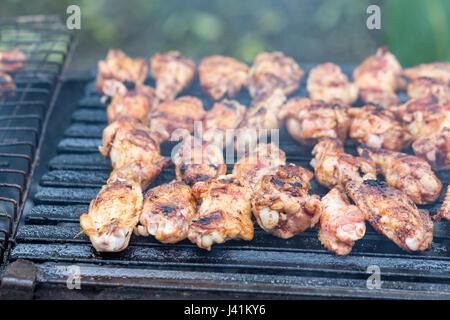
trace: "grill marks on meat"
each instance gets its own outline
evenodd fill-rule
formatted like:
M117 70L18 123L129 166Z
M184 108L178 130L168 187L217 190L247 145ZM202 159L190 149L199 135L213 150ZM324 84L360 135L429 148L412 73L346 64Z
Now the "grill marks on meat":
M290 99L283 107L278 116L279 120L286 120L286 126L291 136L300 143L307 145L313 145L323 138L338 138L342 141L346 140L348 131L350 124L350 118L348 112L349 107L338 100L330 103L319 100L313 100L306 98L295 97Z
M442 218L444 218L450 221L450 184L447 188L446 194L442 205L437 215L433 217L435 221L439 221Z
M197 215L190 225L188 236L189 240L201 248L210 250L212 245L216 243L223 243L231 239L240 239L249 241L253 239L254 231L253 223L251 219L251 204L250 200L251 194L250 189L244 184L240 178L230 175L226 175L218 178L196 183L192 188L193 193L199 204Z
M233 97L241 90L242 86L246 86L248 83L248 73L249 69L246 64L229 57L218 55L213 55L202 60L198 68L200 84L206 94L216 100L223 98L226 95Z
M175 97L189 85L193 79L196 71L196 66L194 61L184 57L177 51L170 51L166 53L158 53L152 56L151 61L151 67L152 75L156 82L156 93L161 100L166 101L175 99Z

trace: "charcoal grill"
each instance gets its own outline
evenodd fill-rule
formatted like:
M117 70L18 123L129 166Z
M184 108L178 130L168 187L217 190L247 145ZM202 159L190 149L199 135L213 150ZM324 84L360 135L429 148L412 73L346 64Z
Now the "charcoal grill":
M27 56L26 67L18 70L7 72L13 77L16 88L12 89L0 89L0 234L0 262L3 262L5 255L13 245L18 226L31 186L33 174L38 163L39 155L49 116L54 106L55 100L60 89L59 77L67 62L73 43L73 35L65 29L58 17L46 16L30 16L10 19L0 19L0 50L10 50L18 47Z
M389 240L375 231L369 225L365 238L357 242L351 254L344 257L338 257L321 246L315 230L309 230L291 239L283 240L266 233L256 225L254 241L230 241L213 247L211 252L200 249L186 240L173 245L162 244L151 238L133 236L128 249L119 253L96 253L85 235L73 237L80 232L79 215L88 210L88 205L105 182L111 170L110 162L100 155L97 148L101 143L102 131L107 124L106 105L101 103L94 86L95 71L79 79L85 86L85 91L72 115L72 124L65 130L57 148L57 155L51 159L33 198L34 206L26 213L17 233L16 243L9 256L0 291L3 297L50 298L228 298L385 298L412 299L425 298L450 299L450 226L447 221L436 224L434 241L430 249L423 253L405 253ZM280 133L280 146L286 153L288 161L310 168L311 148L300 146L283 128ZM368 266L379 266L381 273L381 289L368 289ZM208 110L214 102L204 95L196 79L189 89L183 93L200 97ZM172 180L174 176L174 166L165 169L150 187ZM236 99L249 106L250 98L244 89ZM323 195L327 191L313 180L313 192ZM438 172L439 178L447 184L450 178L450 171ZM163 143L162 154L169 156L173 144ZM80 275L80 289L68 289L67 283L74 283ZM441 206L443 195L435 204L423 207L434 211ZM306 96L305 78L296 95ZM355 153L355 147L350 141L345 145L348 152ZM354 66L343 66L344 71L350 73ZM152 79L146 82L153 86ZM312 66L301 66L308 70Z

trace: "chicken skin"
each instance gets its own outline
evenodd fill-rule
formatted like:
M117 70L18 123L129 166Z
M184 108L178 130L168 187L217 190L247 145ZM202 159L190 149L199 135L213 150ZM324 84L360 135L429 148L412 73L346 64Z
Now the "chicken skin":
M446 194L442 205L437 215L436 215L432 218L436 221L440 221L441 218L444 218L450 221L450 184L447 188Z
M428 96L437 96L438 100L444 103L446 102L450 102L450 80L446 82L442 80L438 79L423 77L421 77L409 83L407 88L407 92L409 99L415 99L424 98Z
M196 66L194 61L183 57L178 51L170 51L166 53L158 53L152 56L151 61L151 67L152 75L156 82L156 93L160 99L164 101L168 100L172 100L183 90L190 84L194 77L196 70Z
M137 163L136 168L140 170L129 169L130 175L134 172L139 175L141 181L143 186L148 185L161 171L165 167L170 164L170 160L160 155L159 143L157 139L150 130L150 129L135 119L130 119L122 118L107 126L103 133L103 146L99 147L100 153L105 157L111 157L112 167L116 169L130 167L133 163Z
M434 133L433 133L422 138L417 139L412 145L413 150L416 155L428 161L434 170L438 171L441 170L450 170L450 124L446 126L444 126Z
M353 200L360 210L364 212L366 220L379 232L387 237L404 250L409 251L423 251L429 248L432 242L434 225L429 214L426 210L419 210L409 197L397 189L383 182L375 180L368 179L361 182L349 182L346 186L346 190L349 197Z
M249 68L245 63L240 62L233 58L219 55L213 55L202 60L198 68L200 84L206 94L216 100L220 99L227 95L232 98L240 91L242 87L247 85Z
M126 87L123 82L128 81L138 84L143 84L144 81L148 73L148 64L143 58L137 58L133 59L127 56L122 50L110 49L105 60L98 61L98 72L95 84L98 92L103 95L112 97L117 93L124 95L126 92Z
M157 105L159 101L152 87L144 85L137 85L132 89L127 91L125 95L117 94L113 98L107 108L107 113L109 124L123 117L130 117L139 120L144 124L148 123L150 113Z
M310 180L314 177L311 172L299 166L292 164L285 166L280 166L277 171L273 174L263 176L256 184L253 190L252 203L252 211L260 227L266 231L278 237L286 239L301 233L307 229L312 227L318 222L321 212L320 197L316 195L307 195L310 188Z
M278 115L282 107L286 100L286 97L281 89L274 89L276 90L259 95L252 100L252 105L247 111L244 119L240 124L236 134L235 148L237 151L248 150L257 144L259 138L265 134L268 134L269 130L280 128L281 122L278 118Z
M281 52L276 52L270 53L264 52L257 55L249 72L249 82L248 87L250 94L253 98L262 94L266 94L271 92L277 88L282 89L286 96L297 90L304 73L304 72L292 58L286 56Z
M13 50L7 51L1 51L0 49L0 71L3 72L9 72L17 70L22 69L25 67L25 63L27 58L25 54L18 48L14 48Z
M286 164L286 154L273 143L268 144L264 143L260 143L252 150L248 152L235 164L232 172L234 176L242 177L246 184L252 187L265 175L275 174L279 166Z
M282 120L286 120L286 126L288 131L293 138L302 144L309 145L313 145L323 138L338 138L342 141L346 140L348 131L350 124L350 118L348 114L348 106L337 101L329 103L319 100L312 100L307 98L293 97L283 107L278 116Z
M365 59L353 72L353 80L359 90L359 96L364 103L370 103L377 104L385 108L390 106L400 104L395 92L397 90L406 88L406 83L401 79L402 70L401 66L393 54L389 52L386 47L382 47L377 50L376 54Z
M173 181L169 183L160 185L151 189L145 194L143 208L139 219L139 223L134 232L139 235L146 236L152 235L159 241L163 243L175 243L187 238L189 228L192 219L196 214L196 207L194 198L190 187L180 181Z
M116 252L124 250L128 245L133 229L138 222L142 208L143 200L142 190L140 185L134 181L120 180L110 180L102 189L101 189L96 198L91 201L88 214L85 213L80 216L80 224L84 233L89 236L91 242L95 249L100 252Z
M315 178L320 184L330 189L337 186L343 187L351 181L356 181L361 182L365 179L376 179L376 168L375 164L372 160L353 156L344 152L344 149L341 141L337 139L323 139L313 148L312 153L315 158L311 160L310 164L314 169Z
M176 178L190 186L199 181L204 181L225 174L227 168L223 158L222 149L215 145L194 137L192 135L184 138L179 149L173 155L173 163L175 164Z
M351 205L345 193L338 187L334 187L321 200L322 211L318 228L318 237L320 242L330 251L340 255L346 255L350 253L355 242L360 239L365 235L366 228L365 223L365 215L357 206Z
M243 120L245 116L246 108L245 106L234 100L229 100L225 99L215 103L212 109L208 111L203 121L203 131L202 136L203 140L207 141L223 148L224 147L231 143L235 133L235 130Z
M409 146L412 141L412 138L405 126L398 120L396 118L393 112L389 110L384 110L374 105L367 105L361 108L352 108L348 111L352 118L351 120L349 137L358 142L374 148L381 148L391 150L401 150Z
M249 241L253 239L254 231L254 227L251 218L251 193L249 188L244 185L242 179L229 175L225 175L218 178L196 183L192 188L194 196L199 204L197 215L192 221L188 233L189 240L198 246L209 251L214 243L223 243L231 239L241 239Z
M6 73L0 72L0 97L8 95L9 96L15 96L15 91L16 87L13 81L13 79L10 75Z
M360 147L357 149L360 156L368 157L374 161L380 168L388 184L400 190L411 198L417 204L428 204L434 202L440 195L442 188L442 184L433 172L430 165L424 160L415 156L403 153L381 149L375 149L367 147Z
M333 63L324 63L313 68L309 73L307 84L307 88L309 95L312 100L322 100L330 103L336 100L340 100L342 103L350 105L356 101L358 96L358 89L356 85L349 82L348 78L342 71L339 66Z
M203 108L203 105L200 99L190 96L184 96L174 100L161 103L156 107L154 112L150 116L149 126L154 134L159 137L160 142L172 139L171 135L177 130L183 131L183 135L194 132L194 121L202 121L206 114Z
M440 80L448 83L450 80L450 62L434 62L436 63L422 64L415 67L406 69L403 71L403 75L411 81L417 80L419 78L423 77Z

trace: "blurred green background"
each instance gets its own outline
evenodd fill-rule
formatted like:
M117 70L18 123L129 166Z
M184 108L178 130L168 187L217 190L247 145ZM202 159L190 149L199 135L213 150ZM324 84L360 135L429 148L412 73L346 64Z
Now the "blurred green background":
M77 32L79 41L70 69L83 70L93 68L111 47L124 49L129 55L149 57L157 51L180 50L184 55L198 59L216 53L227 55L249 62L261 51L280 50L296 59L300 63L332 61L339 63L359 63L362 59L371 54L381 45L387 45L405 67L424 62L450 59L450 0L444 0L296 0L135 0L131 1L109 0L56 0L38 1L0 0L0 17L39 14L58 14L65 20L67 6L73 3L81 7L81 30ZM366 26L367 8L371 3L381 6L381 30L368 30Z

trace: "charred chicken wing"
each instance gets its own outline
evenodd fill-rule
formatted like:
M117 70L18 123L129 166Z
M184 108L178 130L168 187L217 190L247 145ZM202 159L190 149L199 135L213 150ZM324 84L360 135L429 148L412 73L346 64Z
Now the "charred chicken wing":
M201 248L209 250L214 243L223 243L229 240L238 238L249 241L252 240L254 233L254 227L251 218L251 193L249 188L245 186L243 182L240 178L229 175L218 177L218 178L196 183L192 189L194 195L196 199L200 204L198 208L197 216L193 219L188 232L188 237L191 242L195 243Z
M200 84L206 94L217 100L222 98L226 95L233 97L241 90L242 86L246 86L248 82L248 73L249 69L246 64L229 57L218 55L213 55L202 60L198 68Z
M407 91L409 99L415 99L424 98L428 96L436 96L442 103L450 102L450 80L446 82L442 80L438 79L423 77L417 78L419 79L414 80L408 84Z
M128 81L138 84L143 84L148 72L148 64L143 58L137 58L133 59L127 56L123 51L114 49L109 49L106 59L98 62L98 72L96 80L96 88L99 93L108 96L113 96L117 93L124 94L126 93L126 87L123 82Z
M269 93L275 89L280 88L286 96L298 89L301 80L304 74L304 72L292 58L286 56L281 52L268 53L264 52L257 55L249 72L249 81L248 88L251 96L255 97L259 95Z
M310 180L314 177L311 172L299 166L291 164L286 166L280 166L277 171L273 174L263 176L256 184L253 190L252 203L252 211L260 227L266 231L278 237L286 239L301 233L307 229L312 227L318 222L321 212L320 197L316 195L307 195L310 188Z
M371 158L380 168L388 184L400 190L411 198L416 204L428 204L434 202L440 195L442 188L442 184L433 172L430 165L424 160L415 156L403 153L381 149L377 149L366 147L360 147L357 152L362 156Z
M164 101L167 100L172 100L183 90L188 86L194 77L196 70L196 66L193 60L185 58L177 51L172 51L165 53L158 53L152 56L151 61L151 67L152 75L156 82L156 92L159 98Z
M419 78L424 77L428 78L437 79L446 82L450 81L450 62L434 62L436 63L422 64L415 67L406 69L403 71L403 75L411 81L417 80Z
M364 236L366 230L364 213L355 205L351 205L345 193L338 187L334 187L321 199L322 212L318 229L318 237L321 243L329 250L339 255L346 255L350 253L355 242Z
M446 194L442 205L437 215L433 217L435 219L434 220L438 221L442 218L444 218L450 221L450 184L447 188Z
M390 150L402 150L410 145L412 138L405 126L395 117L394 113L389 110L383 110L374 105L368 105L361 108L351 108L349 112L352 118L350 126L350 137L358 142L374 148L382 148Z
M173 156L173 161L176 167L176 175L177 179L182 181L190 186L199 181L204 181L225 174L227 168L222 155L222 149L215 145L194 137L192 135L184 138L179 149Z
M414 153L418 156L426 160L430 163L434 170L450 170L450 124L441 128L436 132L422 138L417 139L412 146Z
M350 118L348 114L348 106L337 101L329 103L319 100L317 101L306 98L295 97L290 99L283 107L279 115L279 119L285 119L287 128L291 136L300 143L307 145L313 145L323 138L338 138L343 141L346 140L350 122Z
M342 103L350 105L355 102L358 96L358 89L356 85L349 82L347 77L341 70L339 66L333 63L325 63L315 67L310 71L307 82L307 88L309 95L312 100L322 100L326 102L332 102L339 99Z
M151 189L145 194L143 208L139 220L139 224L134 231L139 235L146 236L152 235L159 241L163 243L175 243L187 238L189 226L193 217L195 217L196 211L195 201L190 187L180 181L172 181L172 182L155 187Z

